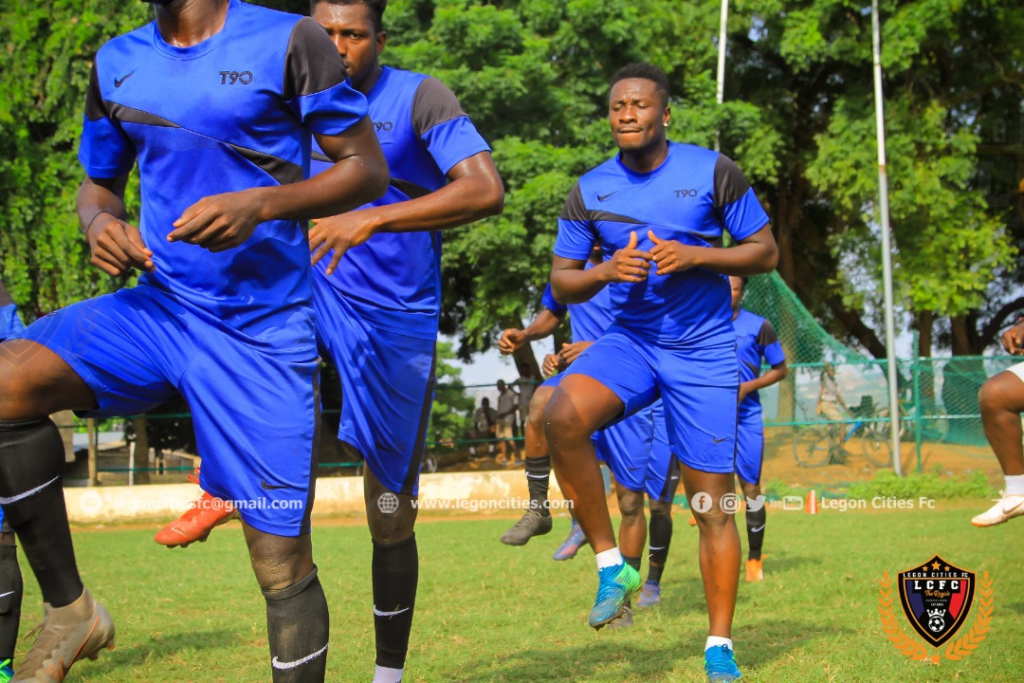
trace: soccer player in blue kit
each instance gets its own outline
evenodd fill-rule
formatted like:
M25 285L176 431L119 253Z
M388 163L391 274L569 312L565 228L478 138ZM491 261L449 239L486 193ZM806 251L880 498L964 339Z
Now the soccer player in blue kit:
M23 582L16 551L15 534L0 508L0 683L7 683L14 677L13 662L19 628L21 603L23 595ZM24 326L17 311L17 307L1 281L0 284L0 343L22 331Z
M365 460L364 498L372 542L372 577L376 642L375 683L398 683L403 675L418 587L418 554L414 529L419 476L433 396L435 351L441 300L441 231L502 212L505 191L491 158L490 149L449 89L434 77L381 65L379 59L388 38L382 26L386 0L313 0L312 17L328 32L348 70L352 86L367 96L370 114L393 178L385 196L359 210L318 221L309 234L314 263L313 286L319 345L340 372L343 401L338 438Z
M681 460L682 478L688 497L703 492L711 504L707 510L696 510L700 536L700 564L711 623L705 650L705 669L710 681L732 681L740 677L730 639L740 566L740 544L734 517L721 509L721 498L733 490L739 377L727 275L750 275L772 271L777 261L777 248L765 213L738 167L723 154L666 140L670 115L667 77L654 66L641 64L624 67L612 77L608 119L619 154L582 176L568 197L560 219L551 274L554 297L569 304L584 301L609 287L615 324L568 369L544 414L545 430L558 477L596 554L600 588L588 622L596 628L616 618L640 584L639 573L622 561L604 499L604 485L590 437L597 429L662 399L673 453ZM585 264L596 239L605 255L603 264L587 269ZM736 245L719 249L726 230Z
M784 379L788 374L785 354L772 324L767 320L740 307L747 281L745 277L731 276L729 280L731 289L733 320L737 340L736 349L740 375L736 462L736 473L747 502L745 518L748 538L748 558L746 564L746 581L751 582L763 581L762 551L766 521L766 509L760 485L764 451L764 427L759 391ZM760 375L762 357L771 367L764 375Z
M64 451L49 413L68 408L96 417L141 413L179 394L189 401L204 462L200 485L218 497L238 503L254 572L266 601L270 662L274 683L324 681L329 634L328 609L313 560L309 524L313 485L317 366L308 243L301 219L344 212L379 197L387 188L387 167L369 120L365 97L347 85L345 68L324 31L309 19L230 0L175 0L155 3L156 21L106 43L94 59L79 157L87 176L78 194L78 215L96 266L112 276L141 269L138 286L67 307L36 322L0 347L0 499L40 585L47 610L43 627L14 680L61 682L74 662L113 646L114 628L109 614L84 588L76 566L61 486ZM137 159L142 199L140 228L125 222L124 189ZM307 180L311 136L336 164Z

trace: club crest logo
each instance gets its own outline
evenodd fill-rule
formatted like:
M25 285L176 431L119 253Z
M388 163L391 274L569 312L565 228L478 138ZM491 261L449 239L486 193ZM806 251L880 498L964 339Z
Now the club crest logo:
M936 555L926 562L897 574L896 582L903 613L913 629L923 639L923 643L904 632L897 622L895 611L893 584L887 571L880 586L879 607L886 636L903 654L916 660L928 660L938 664L942 657L937 650L953 639L967 621L973 605L977 588L979 598L976 619L968 632L949 644L944 653L945 658L957 660L972 653L986 636L990 627L992 607L992 583L986 572L980 580L975 573L961 568ZM935 648L934 654L928 655L928 648Z

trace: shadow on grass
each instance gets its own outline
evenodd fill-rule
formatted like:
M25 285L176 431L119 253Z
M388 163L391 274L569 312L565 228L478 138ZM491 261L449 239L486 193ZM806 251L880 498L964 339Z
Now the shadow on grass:
M214 648L223 648L227 645L237 644L238 632L220 629L218 630L192 631L154 636L141 643L135 643L126 647L119 645L112 651L102 653L96 663L89 664L88 676L96 677L124 668L131 668L155 660L181 656L183 651L194 652Z
M627 643L609 639L605 641L571 647L559 647L548 650L526 649L468 662L450 674L452 683L475 683L479 681L491 681L498 683L553 681L608 681L639 680L663 676L674 669L676 661L692 653L682 652L677 648L634 647ZM624 680L623 661L629 661L629 670Z
M572 647L559 646L548 649L527 649L505 653L498 653L466 663L450 674L448 679L456 683L473 683L484 680L499 683L554 681L608 682L661 680L693 668L694 676L700 676L702 671L702 651L707 631L689 631L683 638L664 641L660 647L609 638ZM822 636L819 626L811 621L783 620L737 628L734 637L739 647L741 669L756 669L786 656L796 647ZM854 634L849 628L830 632L830 637Z

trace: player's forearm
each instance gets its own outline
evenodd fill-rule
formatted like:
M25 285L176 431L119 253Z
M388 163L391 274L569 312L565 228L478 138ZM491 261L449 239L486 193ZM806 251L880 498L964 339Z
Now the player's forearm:
M95 181L87 178L82 184L78 193L76 201L76 208L81 232L85 233L98 216L102 214L108 214L115 218L122 219L127 215L123 199L124 184L120 179Z
M603 289L612 280L608 261L589 269L583 270L585 261L572 261L555 256L550 279L553 293L558 302L565 304L573 304L587 302Z
M698 262L698 266L710 271L733 276L751 276L771 272L775 268L778 258L778 251L774 242L768 244L757 242L748 242L735 245L728 248L709 248L701 249Z
M436 191L418 198L381 207L374 208L376 226L374 232L390 232L394 233L444 230L468 224L501 213L504 206L504 191L499 178L495 176L468 176L457 179Z
M289 185L260 188L251 191L259 192L261 205L260 218L261 222L273 220L305 220L344 213L377 199L385 193L389 177L385 162L359 155L352 155L341 160L325 171L307 180Z
M528 342L538 341L546 338L553 334L562 321L561 317L557 316L548 309L544 309L527 328L523 329L524 342Z
M778 366L774 366L762 375L747 383L752 391L758 391L773 385L783 380L788 374L788 367L784 364Z

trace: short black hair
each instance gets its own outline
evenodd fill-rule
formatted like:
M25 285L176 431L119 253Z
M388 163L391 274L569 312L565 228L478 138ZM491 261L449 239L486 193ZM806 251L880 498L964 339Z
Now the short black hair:
M335 5L354 5L361 4L366 6L369 11L376 33L383 31L383 15L387 6L387 0L311 0L311 11L322 2Z
M636 78L649 80L655 83L658 91L663 95L664 103L667 107L669 100L669 82L665 73L657 67L648 63L631 63L621 68L615 72L611 79L609 87L614 87L619 81Z

